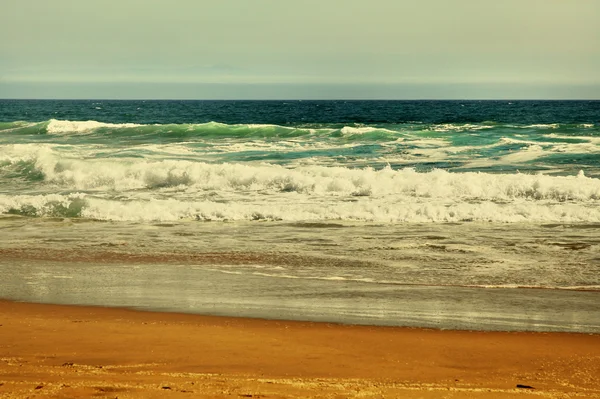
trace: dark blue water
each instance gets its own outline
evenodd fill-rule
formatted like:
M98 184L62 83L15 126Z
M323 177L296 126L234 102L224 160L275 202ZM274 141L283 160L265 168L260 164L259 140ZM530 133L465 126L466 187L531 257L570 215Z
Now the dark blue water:
M426 123L474 123L489 122L523 124L574 123L600 123L600 101L310 101L182 101L146 100L126 101L104 100L0 100L0 121L42 121L51 119L90 120L113 123L168 124L219 122L228 124L251 123L285 125L347 123L370 124L386 124L419 122Z

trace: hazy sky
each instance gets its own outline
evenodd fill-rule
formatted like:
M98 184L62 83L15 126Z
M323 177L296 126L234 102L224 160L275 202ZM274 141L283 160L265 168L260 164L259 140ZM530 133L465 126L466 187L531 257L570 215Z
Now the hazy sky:
M2 19L0 26L0 98L371 98L600 98L600 0L170 0L0 0Z

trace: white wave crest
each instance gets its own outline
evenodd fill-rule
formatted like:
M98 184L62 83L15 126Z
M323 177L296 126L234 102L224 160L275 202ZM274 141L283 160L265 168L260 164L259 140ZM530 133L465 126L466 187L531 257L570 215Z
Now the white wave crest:
M91 132L99 128L131 128L143 126L144 125L130 123L118 124L104 123L92 120L84 121L75 121L50 119L46 129L48 134L58 134L56 135L71 133L79 134Z
M447 203L440 201L398 203L387 198L352 202L342 201L321 201L304 198L293 202L286 198L271 198L263 202L243 200L224 202L165 199L136 200L128 201L102 199L79 193L71 195L10 196L0 195L0 213L15 213L31 216L83 217L104 220L127 221L172 221L184 219L193 220L270 220L297 221L332 220L362 221L390 223L415 223L481 221L488 222L525 222L600 223L600 211L597 206L593 207L576 204L557 204L549 205L526 201L508 205L489 202L471 203L467 202Z
M383 128L365 126L363 127L355 127L345 126L339 131L345 135L362 135L367 133L376 132L381 132L397 134L398 132L391 130Z

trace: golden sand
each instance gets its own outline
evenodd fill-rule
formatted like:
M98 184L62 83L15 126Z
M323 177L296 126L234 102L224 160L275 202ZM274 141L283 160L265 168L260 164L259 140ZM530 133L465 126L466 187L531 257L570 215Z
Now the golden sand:
M409 328L358 326L145 312L123 309L33 304L0 301L0 398L42 397L55 398L83 397L130 398L278 398L299 397L322 398L503 398L529 397L566 398L600 398L600 335L560 333L445 331Z

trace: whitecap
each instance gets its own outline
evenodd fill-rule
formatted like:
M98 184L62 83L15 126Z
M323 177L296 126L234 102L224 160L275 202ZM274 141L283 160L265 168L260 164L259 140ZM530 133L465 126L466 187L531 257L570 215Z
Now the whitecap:
M56 135L72 133L78 134L89 133L100 128L133 128L143 126L139 124L127 123L119 124L105 123L91 120L85 121L75 121L50 119L46 129L48 134L58 134Z

